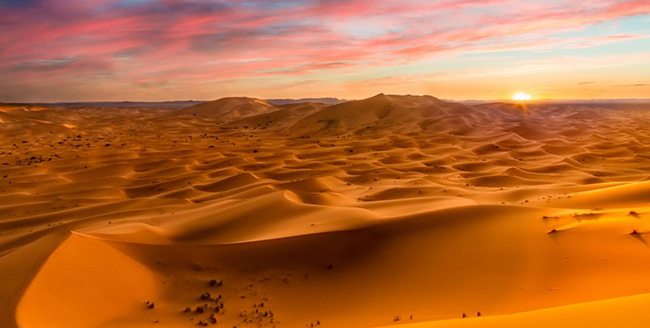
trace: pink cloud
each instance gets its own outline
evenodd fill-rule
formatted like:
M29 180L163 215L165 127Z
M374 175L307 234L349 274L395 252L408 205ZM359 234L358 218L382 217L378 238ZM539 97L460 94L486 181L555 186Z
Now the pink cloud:
M589 47L648 37L637 33L614 33L610 35L579 38L555 35L568 31L579 30L596 23L650 13L650 2L603 0L588 3L576 0L552 2L506 0L418 1L379 0L244 1L211 2L160 0L128 5L118 0L85 1L45 0L0 9L0 74L12 83L24 86L24 94L39 77L37 72L47 72L47 79L59 82L50 87L102 79L108 74L125 86L138 83L160 84L169 81L201 84L226 80L276 77L291 79L302 76L310 80L325 80L325 74L337 75L366 73L376 68L417 62L438 57L494 51Z

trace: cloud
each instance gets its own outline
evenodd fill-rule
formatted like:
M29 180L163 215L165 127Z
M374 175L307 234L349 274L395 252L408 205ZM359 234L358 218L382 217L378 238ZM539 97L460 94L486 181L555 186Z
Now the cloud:
M339 0L270 1L266 0L207 1L191 0L108 0L86 1L51 0L29 1L0 0L0 74L25 86L24 94L34 93L29 89L34 74L47 73L50 80L60 82L50 87L59 89L67 78L100 82L109 73L123 85L149 86L178 84L199 85L224 81L276 77L278 86L294 84L296 79L326 81L329 76L355 76L377 72L388 67L416 64L433 59L501 51L548 51L560 49L582 49L649 38L643 31L616 31L603 35L574 36L568 33L583 30L592 25L650 13L650 3L643 1L602 0L595 2L578 1L470 0L451 1ZM131 94L127 87L114 93ZM382 78L381 73L375 73L374 79Z
M42 0L0 0L0 8L3 7L20 7L31 6L38 3L44 1Z

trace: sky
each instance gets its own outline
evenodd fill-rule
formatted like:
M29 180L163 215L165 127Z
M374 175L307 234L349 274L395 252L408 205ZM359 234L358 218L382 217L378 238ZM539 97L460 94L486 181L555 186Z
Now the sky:
M346 99L360 99L379 93L402 94L427 94L446 99L506 99L516 92L527 92L537 99L581 99L650 98L650 0L337 0L215 0L0 0L0 102L209 100L229 96L247 96L265 98L335 97Z

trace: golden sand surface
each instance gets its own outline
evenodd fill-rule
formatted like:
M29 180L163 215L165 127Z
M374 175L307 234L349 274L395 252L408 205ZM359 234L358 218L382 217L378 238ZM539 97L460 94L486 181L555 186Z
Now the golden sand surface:
M0 327L192 327L196 326L251 327L584 327L634 326L650 320L650 251L647 234L650 230L650 113L642 108L605 108L572 104L496 103L468 106L425 96L378 95L368 99L332 105L309 103L278 106L254 98L228 98L179 110L83 108L0 107Z

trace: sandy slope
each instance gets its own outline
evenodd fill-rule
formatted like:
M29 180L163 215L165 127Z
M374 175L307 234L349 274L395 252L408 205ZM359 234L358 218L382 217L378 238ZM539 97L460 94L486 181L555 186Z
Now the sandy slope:
M228 98L178 111L92 108L0 111L0 327L192 327L202 322L227 327L331 327L412 327L586 325L609 326L648 321L643 308L650 305L650 251L645 233L650 232L650 180L650 115L640 109L609 109L557 104L487 104L470 107L429 97L382 95L331 106L313 103L276 106L249 98Z
M230 98L224 98L209 102L192 106L175 111L175 113L180 115L207 116L218 118L223 121L231 121L255 115L269 113L278 110L277 106L263 100L245 97L232 97Z
M40 111L45 109L44 107L35 105L28 104L14 103L6 103L0 102L0 112L17 111Z
M603 300L521 313L509 315L499 315L495 316L448 320L400 325L393 325L389 327L411 328L474 327L591 327L628 327L645 326L650 319L650 315L646 309L650 301L650 295L646 294Z

